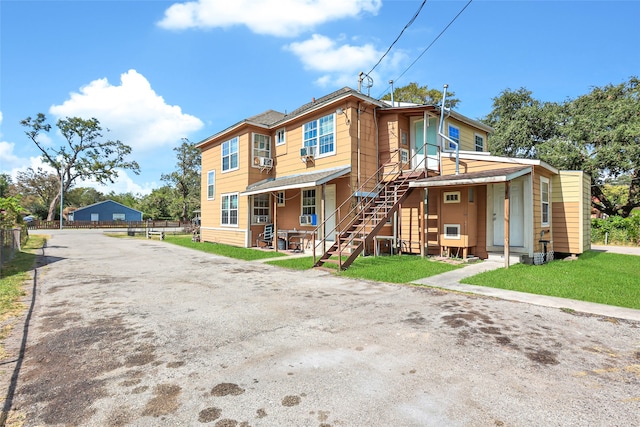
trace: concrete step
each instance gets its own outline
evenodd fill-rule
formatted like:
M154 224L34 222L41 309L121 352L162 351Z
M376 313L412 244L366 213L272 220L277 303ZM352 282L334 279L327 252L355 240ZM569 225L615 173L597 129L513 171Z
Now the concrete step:
M487 261L490 261L504 263L505 260L504 253L492 252L491 251L488 255ZM521 262L521 254L518 254L510 253L509 260L509 264L511 265L516 264Z

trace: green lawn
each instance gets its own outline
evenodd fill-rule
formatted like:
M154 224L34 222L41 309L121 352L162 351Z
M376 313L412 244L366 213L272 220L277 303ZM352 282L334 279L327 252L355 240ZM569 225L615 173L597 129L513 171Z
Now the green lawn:
M193 242L191 234L187 235L166 235L164 241L181 246L231 258L249 261L277 257L287 256L285 253L248 248L243 248L224 244L205 242Z
M485 272L465 279L461 283L512 290L536 294L554 296L630 308L640 309L640 257L635 256L588 251L580 256L577 261L564 261L560 260L538 266L517 264L508 268Z
M347 277L394 283L408 283L415 280L449 271L461 267L456 265L432 261L418 256L404 255L400 256L366 257L358 257L347 270L337 273ZM269 261L268 264L300 270L308 269L313 266L313 257L308 257ZM332 268L337 266L333 264L328 263L324 266Z

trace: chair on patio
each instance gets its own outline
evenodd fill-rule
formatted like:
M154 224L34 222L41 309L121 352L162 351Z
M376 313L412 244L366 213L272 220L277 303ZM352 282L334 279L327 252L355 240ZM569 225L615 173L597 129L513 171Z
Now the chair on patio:
M261 241L267 247L272 247L273 245L274 232L274 228L273 224L266 224L263 232L258 235L256 242L256 245L259 249Z

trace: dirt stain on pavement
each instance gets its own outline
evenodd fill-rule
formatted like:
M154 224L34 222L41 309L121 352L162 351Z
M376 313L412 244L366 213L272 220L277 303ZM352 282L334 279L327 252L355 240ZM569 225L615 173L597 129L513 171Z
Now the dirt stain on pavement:
M301 400L300 396L292 395L288 395L283 398L282 402L282 406L292 407L300 404Z
M245 390L236 384L230 383L220 383L214 387L211 391L211 395L219 397L230 395L238 395L243 394Z
M180 386L171 384L159 384L154 387L154 397L148 401L142 413L143 416L150 416L157 417L170 414L176 412L180 405L178 399L182 389Z
M208 423L213 421L217 419L221 416L222 412L221 409L215 407L211 407L209 408L204 409L199 413L198 420L199 422L204 423Z

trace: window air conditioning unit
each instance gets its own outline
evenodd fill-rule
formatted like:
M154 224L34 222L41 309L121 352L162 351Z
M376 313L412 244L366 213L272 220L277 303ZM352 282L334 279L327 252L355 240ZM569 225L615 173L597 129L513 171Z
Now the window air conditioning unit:
M312 215L303 215L301 216L300 217L300 224L303 225L311 225L312 223Z
M312 146L310 147L302 147L300 150L300 157L304 160L309 159L313 159L315 156L315 148L317 147Z
M266 223L269 221L269 217L265 215L259 215L254 217L255 223Z
M262 168L269 168L273 167L273 159L268 157L256 156L255 156L253 162L254 160L254 165L258 166Z

